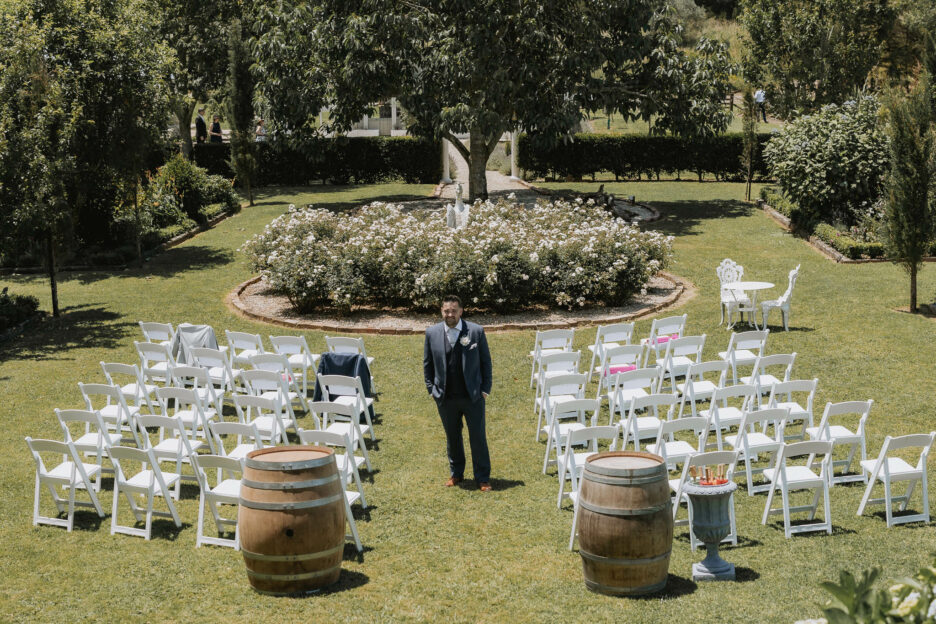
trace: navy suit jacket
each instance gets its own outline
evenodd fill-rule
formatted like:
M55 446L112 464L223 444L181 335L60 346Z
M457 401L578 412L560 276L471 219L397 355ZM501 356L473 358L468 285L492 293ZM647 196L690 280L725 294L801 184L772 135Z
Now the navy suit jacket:
M469 342L467 346L462 346L462 364L466 387L472 402L478 401L483 393L489 395L492 385L492 362L484 330L480 325L462 320L463 328L458 340L467 335ZM424 357L424 377L428 392L438 401L442 400L445 392L446 376L445 332L447 327L443 321L428 328L425 334Z

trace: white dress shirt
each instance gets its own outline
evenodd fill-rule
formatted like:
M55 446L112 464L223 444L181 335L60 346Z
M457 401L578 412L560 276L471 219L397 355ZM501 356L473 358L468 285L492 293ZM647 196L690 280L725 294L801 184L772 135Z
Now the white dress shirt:
M451 328L446 325L446 330L448 338L450 344L454 347L462 330L463 326L463 322L459 320L455 327Z

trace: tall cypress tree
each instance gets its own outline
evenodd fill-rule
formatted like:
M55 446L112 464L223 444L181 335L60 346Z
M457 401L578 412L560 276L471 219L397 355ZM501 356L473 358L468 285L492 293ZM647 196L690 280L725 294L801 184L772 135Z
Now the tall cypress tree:
M231 166L238 180L244 185L250 205L254 206L253 187L257 171L256 148L255 139L253 131L254 113L253 101L255 89L255 82L250 71L251 59L240 20L233 20L230 28L229 43L228 103L232 123L231 148Z

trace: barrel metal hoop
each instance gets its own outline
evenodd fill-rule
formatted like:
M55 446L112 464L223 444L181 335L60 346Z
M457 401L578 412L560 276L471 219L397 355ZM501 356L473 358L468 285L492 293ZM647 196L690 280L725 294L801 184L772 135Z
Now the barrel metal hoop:
M338 480L339 476L337 473L324 478L301 481L279 482L260 482L247 479L242 479L241 484L242 486L254 489L267 490L275 490L284 491L310 488L328 484Z
M586 587L591 590L601 593L615 595L633 595L653 593L664 588L667 580L651 585L636 587L615 587L604 585L585 578Z
M340 564L327 569L317 571L298 574L273 574L259 573L248 569L247 574L251 577L258 580L281 581L295 581L312 579L329 575L341 567Z
M580 549L579 553L583 558L597 563L611 565L629 566L638 565L646 565L659 562L670 557L671 549L659 555L653 557L636 559L627 559L606 557L594 554Z
M288 502L261 502L248 500L242 497L239 500L240 505L252 509L275 511L283 511L307 509L327 505L336 502L342 498L344 494L339 494L328 497L315 500Z
M312 553L285 555L273 555L257 553L241 549L241 551L246 559L262 561L285 562L291 562L304 561L326 557L337 553L343 551L344 545L342 544L334 548L322 551Z
M618 516L637 516L653 514L661 511L671 509L671 503L668 499L666 503L643 508L634 509L609 508L596 505L584 500L579 500L581 507L589 511L603 515Z
M641 477L649 475L666 474L665 462L655 466L644 468L634 468L634 469L614 467L606 467L589 463L585 467L585 473L602 474L600 475L623 477Z
M245 466L249 468L266 471L295 470L303 470L327 465L335 462L335 458L334 453L326 456L309 460L286 462L282 462L262 461L249 457L245 459Z
M598 483L613 485L639 485L662 481L666 478L661 474L656 474L648 476L636 477L608 477L585 473L585 480Z

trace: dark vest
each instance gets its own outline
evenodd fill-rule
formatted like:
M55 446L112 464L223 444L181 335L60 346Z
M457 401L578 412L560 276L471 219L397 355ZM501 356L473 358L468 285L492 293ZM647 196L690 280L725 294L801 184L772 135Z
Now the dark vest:
M462 361L462 355L463 347L457 340L455 345L449 344L447 328L445 328L446 376L446 381L444 398L448 399L453 398L468 398L469 394L465 382ZM462 335L468 335L464 331Z

